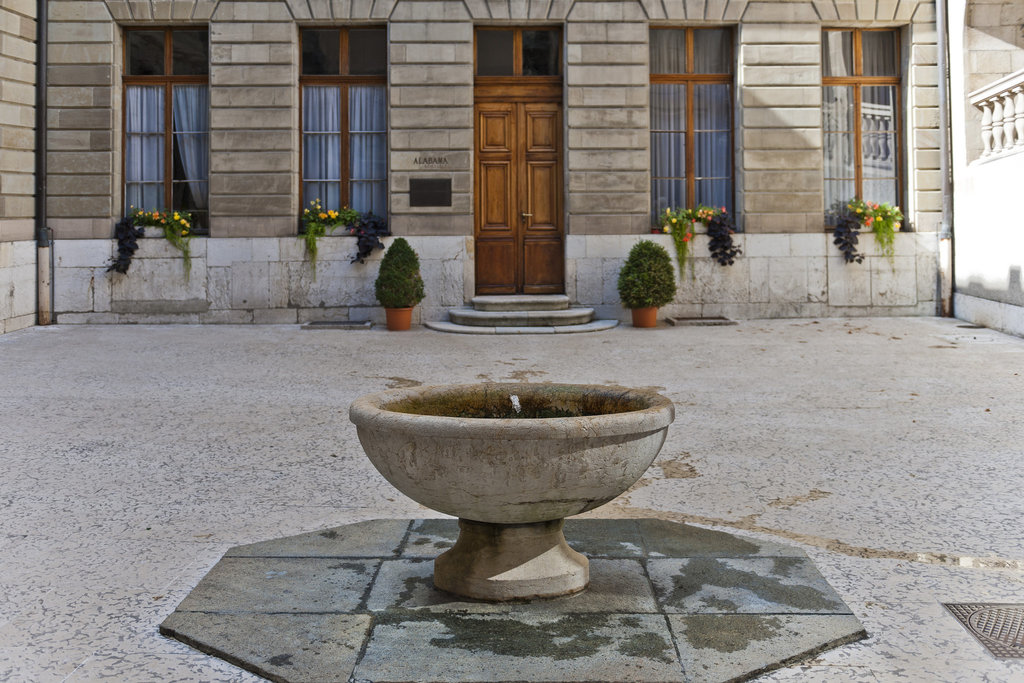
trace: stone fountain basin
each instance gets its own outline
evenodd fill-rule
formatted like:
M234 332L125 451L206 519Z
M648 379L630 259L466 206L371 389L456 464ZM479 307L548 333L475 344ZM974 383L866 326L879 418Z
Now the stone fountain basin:
M349 407L362 446L373 465L398 490L424 506L467 520L508 525L556 520L590 510L615 498L637 481L658 454L675 413L672 401L652 391L595 385L486 383L397 389L361 397ZM510 396L517 396L522 410L517 413Z

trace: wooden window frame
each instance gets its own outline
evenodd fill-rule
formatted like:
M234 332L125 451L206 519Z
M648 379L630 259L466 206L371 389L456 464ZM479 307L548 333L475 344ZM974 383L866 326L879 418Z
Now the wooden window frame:
M522 99L535 99L547 101L554 97L561 98L564 42L562 27L539 24L538 26L476 26L474 33L474 83L477 100L490 98L501 99L511 96ZM493 75L477 75L478 63L477 59L480 34L492 31L513 31L513 74L497 76ZM555 75L523 75L522 31L540 31L543 30L555 32L557 53L556 57L559 73Z
M900 206L905 196L905 189L902 93L902 64L900 32L898 28L865 28L827 27L822 29L822 39L827 32L852 32L853 40L854 76L826 76L822 73L822 92L828 86L853 86L854 119L857 123L854 129L854 148L857 152L854 157L855 175L854 184L856 197L863 199L863 162L862 157L863 143L862 100L861 87L866 86L895 86L896 99L895 104L895 138L894 151L896 155L896 204ZM863 53L862 36L868 32L887 32L895 34L895 58L896 76L863 76ZM827 215L830 208L826 206L825 211Z
M207 34L207 43L209 47L209 28L204 26L166 26L125 28L122 49L122 141L121 168L122 206L125 200L125 171L127 143L127 100L126 91L129 86L162 86L164 90L164 204L162 208L173 209L174 164L173 151L174 126L173 121L173 89L176 84L204 85L209 89L209 68L205 75L173 75L173 31L186 31L205 30ZM142 31L149 32L164 31L164 74L139 76L128 74L128 33ZM197 234L209 234L209 207L205 213L206 226L196 225L193 232ZM209 198L210 178L207 178L207 198ZM210 132L208 127L208 143Z
M309 200L305 197L304 156L306 132L304 126L303 98L302 91L305 86L338 86L341 92L340 113L341 148L340 159L344 161L340 164L340 202L342 206L350 206L351 198L351 177L349 110L349 87L355 85L382 85L387 87L387 64L385 64L385 73L377 75L349 75L349 31L363 29L387 29L386 25L372 24L339 27L301 26L299 30L299 86L300 90L299 105L300 140L299 149L299 187L300 207L307 207ZM302 40L304 30L331 30L339 32L339 74L328 74L308 75L302 74Z
M735 69L727 74L703 74L694 72L695 58L695 32L708 29L730 29L730 37L733 56L733 64L735 68L735 30L727 26L680 27L676 26L651 26L649 34L661 30L685 31L686 55L685 66L686 72L681 74L650 74L650 84L681 84L686 86L686 129L684 134L685 148L685 186L688 208L696 208L696 190L694 104L694 86L700 84L721 84L728 85L730 89L729 126L729 151L735 155ZM736 165L734 157L731 164L730 182L734 208L736 187ZM655 178L652 172L651 181L652 196ZM652 215L663 207L651 207ZM657 132L652 128L649 132Z

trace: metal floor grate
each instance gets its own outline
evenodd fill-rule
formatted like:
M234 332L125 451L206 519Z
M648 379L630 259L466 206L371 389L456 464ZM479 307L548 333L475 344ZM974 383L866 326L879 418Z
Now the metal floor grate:
M972 603L943 603L947 610L996 658L1024 658L1024 604Z

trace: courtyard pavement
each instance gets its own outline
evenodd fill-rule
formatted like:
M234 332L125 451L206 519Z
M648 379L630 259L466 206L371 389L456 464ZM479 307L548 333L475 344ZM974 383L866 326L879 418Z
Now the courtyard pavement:
M868 631L868 638L758 679L766 681L993 681L1024 681L1024 660L994 659L940 603L1024 603L1024 340L942 319L877 319L744 321L727 327L620 328L584 335L462 336L417 329L412 332L303 330L296 326L58 326L23 330L0 337L0 681L255 681L261 679L158 634L159 626L230 547L372 519L437 516L398 493L379 476L362 454L346 410L357 396L390 387L477 381L579 382L656 388L675 402L678 415L659 458L632 490L587 517L648 518L690 523L764 541L784 542L803 549Z

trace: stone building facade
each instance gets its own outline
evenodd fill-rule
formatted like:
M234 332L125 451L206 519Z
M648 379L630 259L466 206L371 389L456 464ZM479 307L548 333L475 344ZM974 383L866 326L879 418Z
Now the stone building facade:
M34 237L34 149L36 58L36 6L34 0L14 0L0 6L0 161L0 334L33 325L36 320L36 243Z
M955 290L954 311L959 318L1024 337L1024 216L1020 209L1020 191L1024 177L1024 3L1012 0L971 1L955 0L950 3L951 67L952 94L951 105L953 169L955 184L953 210L955 229Z
M261 0L49 1L47 104L48 224L55 231L55 313L57 322L301 322L320 319L382 319L371 290L380 251L363 263L350 263L356 241L350 236L325 236L315 276L297 235L303 203L302 32L313 28L386 28L386 212L392 235L407 237L420 254L428 294L416 316L436 321L480 291L481 184L479 34L488 29L557 29L557 125L553 132L552 214L562 249L555 286L604 317L625 319L614 281L631 244L646 237L670 244L667 235L652 235L652 194L651 31L688 28L724 28L730 44L729 121L729 199L740 230L736 238L743 255L730 267L712 261L703 234L694 239L692 276L683 276L670 314L689 316L772 317L867 315L934 315L937 311L937 236L941 206L935 4L928 0ZM207 29L208 33L208 235L194 238L192 274L185 279L179 254L161 239L144 239L127 274L106 272L114 252L113 225L126 212L126 35L133 30ZM865 263L845 265L827 230L823 118L823 30L893 29L896 42L897 113L898 197L912 231L898 233L894 257L879 255L870 239L862 239ZM26 174L5 166L0 238L0 271L5 279L31 260L30 205ZM31 2L19 2L4 10L4 58L28 64L27 52L7 57L12 14L30 21ZM442 182L445 205L426 205L414 195L420 181ZM5 129L4 148L21 150L28 129Z

